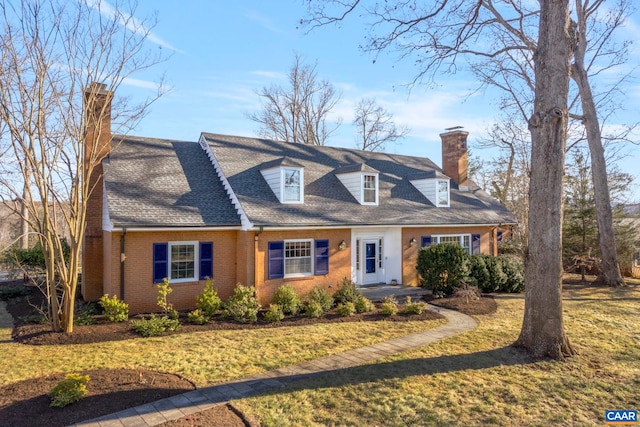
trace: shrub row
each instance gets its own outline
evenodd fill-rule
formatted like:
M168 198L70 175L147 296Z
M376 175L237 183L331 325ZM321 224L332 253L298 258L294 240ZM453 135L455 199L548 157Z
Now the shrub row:
M506 255L495 257L487 255L474 255L470 257L470 270L468 278L468 284L478 287L481 292L489 293L492 292L508 292L506 293L521 292L524 290L524 265L521 259L516 256Z
M300 297L291 285L285 285L278 288L268 309L264 314L265 322L279 322L287 315L302 313L311 318L319 318L336 305L339 315L348 316L375 310L375 305L361 294L354 282L346 278L339 283L337 291L333 297L323 288L316 286L304 298ZM196 299L196 309L188 313L187 318L190 323L202 325L210 321L213 317L218 315L231 318L239 322L247 323L256 322L261 305L257 299L254 287L236 285L233 295L224 303L219 298L211 280L207 280L204 290ZM146 337L159 335L165 332L177 330L180 326L177 311L167 301L167 297L172 291L167 280L158 285L158 305L162 310L162 316L153 314L149 317L132 321L132 327L139 334ZM114 322L128 320L128 305L114 296L103 295L100 302L107 320ZM424 303L413 303L409 298L402 313L419 314L424 310ZM394 309L382 309L382 314L391 315L398 313L397 302L393 301Z
M469 255L465 249L455 244L435 244L420 250L416 267L421 279L421 286L446 295L452 295L456 289L466 286L477 286L481 292L520 292L524 290L524 266L522 260L515 256L504 255L496 257L485 255Z

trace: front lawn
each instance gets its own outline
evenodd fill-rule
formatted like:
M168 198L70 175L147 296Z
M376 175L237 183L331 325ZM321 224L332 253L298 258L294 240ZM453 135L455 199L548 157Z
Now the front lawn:
M12 319L1 302L0 307L0 354L11 354L11 358L3 359L3 368L0 372L0 386L21 380L45 376L53 373L74 372L91 369L148 369L181 375L199 386L226 381L388 340L438 326L447 322L443 319L429 320L409 320L396 322L383 320L328 323L315 323L298 326L262 327L237 330L213 330L178 334L149 338L134 337L126 340L97 342L84 344L46 345L23 345L12 340Z
M507 426L544 425L603 425L605 409L640 409L640 283L632 281L632 286L620 289L568 286L564 292L565 325L572 343L579 355L566 361L534 360L508 346L518 338L522 320L524 303L523 295L497 295L498 309L494 314L476 316L480 326L471 331L422 348L363 366L345 370L337 374L306 381L262 396L233 402L247 415L259 419L265 426L296 425L381 425L387 426L428 425L449 426L470 425L502 425Z
M337 316L333 311L318 319L293 316L275 324L258 323L246 324L223 319L215 319L205 325L183 325L178 333L150 338L142 338L132 333L129 321L115 324L102 322L88 326L78 326L72 335L49 333L45 325L23 325L18 328L19 341L11 341L13 320L5 308L5 303L0 300L0 354L11 354L0 373L0 419L13 426L50 425L67 425L166 397L210 383L218 383L375 343L434 327L446 322L442 317L432 312L425 312L420 315L399 315L387 317L374 312L345 317ZM63 372L74 372L89 376L86 397L64 408L50 408L48 394L64 377ZM219 425L245 425L230 407L222 407L206 413L207 418L213 417ZM24 304L11 305L13 313L24 311ZM188 419L184 425L191 425Z

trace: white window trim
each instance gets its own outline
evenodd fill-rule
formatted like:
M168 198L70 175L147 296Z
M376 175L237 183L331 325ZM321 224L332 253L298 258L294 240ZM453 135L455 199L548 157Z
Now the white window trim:
M379 203L379 178L378 174L370 173L361 173L361 182L360 186L361 192L361 204L366 205L377 206ZM365 202L365 177L369 176L374 177L375 183L375 202Z
M173 241L168 243L168 274L170 283L173 284L190 282L199 281L199 241ZM171 274L172 258L171 258L173 246L179 246L182 245L194 245L194 277L178 279L172 279Z
M282 204L304 204L304 169L299 167L281 167L280 191ZM287 170L292 170L299 171L300 175L300 196L299 200L295 200L289 201L285 200L285 175Z
M283 257L283 261L284 263L283 268L284 278L305 277L314 276L315 270L315 243L314 239L290 239L284 240ZM299 243L302 242L310 242L310 263L311 271L308 273L301 273L287 274L287 262L286 251L287 243Z
M439 207L450 207L450 180L446 179L437 179L436 182L436 206ZM447 191L446 189L447 197L447 202L446 204L440 203L440 197L439 184L442 182L446 182L447 186Z
M432 240L431 244L440 244L440 238L445 237L449 238L454 237L458 237L459 241L458 243L463 249L467 249L469 254L472 254L472 238L471 234L443 234L439 235L432 235ZM465 235L469 240L469 247L465 248L463 244Z

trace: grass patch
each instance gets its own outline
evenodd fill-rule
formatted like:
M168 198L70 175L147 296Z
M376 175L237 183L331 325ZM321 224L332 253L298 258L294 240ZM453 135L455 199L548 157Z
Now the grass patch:
M0 372L0 385L55 373L104 368L110 369L125 368L130 369L141 368L178 374L192 381L199 386L236 379L273 369L379 342L442 325L445 320L394 322L379 321L373 322L324 323L292 327L280 327L275 334L273 329L233 330L211 331L80 345L29 346L16 343L11 340L12 318L6 311L4 302L0 302L0 354L11 354Z
M524 304L523 295L497 295L498 309L494 314L477 316L479 328L416 350L387 358L367 365L345 370L334 375L308 380L262 396L235 401L235 405L246 414L258 418L265 426L288 425L380 425L391 426L424 425L452 426L465 425L565 425L598 426L604 423L604 409L638 409L638 390L640 385L640 318L637 313L640 302L640 284L628 281L633 285L623 289L572 287L564 292L565 325L572 344L580 354L563 362L547 360L534 360L509 346L517 339L521 326Z

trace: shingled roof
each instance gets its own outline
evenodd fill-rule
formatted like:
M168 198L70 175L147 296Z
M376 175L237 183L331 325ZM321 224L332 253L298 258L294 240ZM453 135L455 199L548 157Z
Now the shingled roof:
M114 137L115 148L104 163L104 177L108 206L109 218L113 227L240 226L240 219L210 161L198 143L192 142L161 139L129 137Z
M341 148L288 143L270 140L202 133L201 144L209 149L248 219L255 226L289 227L312 226L342 226L377 225L382 226L512 224L517 223L514 215L475 185L470 185L468 191L461 191L453 182L451 186L451 203L449 208L436 207L410 183L410 179L441 176L442 172L433 162L426 158L388 154ZM304 204L281 204L259 171L267 165L272 166L283 159L304 167ZM360 205L335 175L337 171L372 171L379 172L379 206Z

